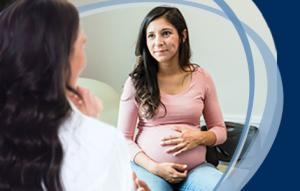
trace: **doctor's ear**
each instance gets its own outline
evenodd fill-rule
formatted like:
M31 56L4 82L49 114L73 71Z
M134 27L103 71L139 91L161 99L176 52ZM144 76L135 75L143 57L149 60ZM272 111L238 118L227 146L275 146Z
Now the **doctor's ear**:
M182 40L182 44L183 43L186 41L187 37L187 29L184 29L182 33L182 38L183 36Z

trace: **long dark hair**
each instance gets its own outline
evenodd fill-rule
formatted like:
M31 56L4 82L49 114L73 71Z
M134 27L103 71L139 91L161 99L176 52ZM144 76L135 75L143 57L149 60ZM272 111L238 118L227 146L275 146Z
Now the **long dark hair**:
M154 8L147 14L142 23L140 29L136 46L135 53L137 60L137 64L134 70L130 73L136 92L135 98L140 108L144 115L148 119L153 118L159 106L163 106L166 113L166 108L160 99L160 95L157 78L158 66L158 62L151 55L147 47L146 40L146 34L147 28L151 22L157 19L162 17L164 18L175 27L179 35L180 40L179 51L179 64L181 69L185 71L188 65L190 67L190 61L191 53L190 49L188 29L184 18L180 11L174 7L160 6ZM184 30L186 30L185 40L183 41L184 36L183 35Z
M12 0L1 0L0 3L0 12L11 3L12 3Z
M63 160L63 149L58 134L60 126L70 116L71 108L65 94L71 74L69 59L74 44L78 34L79 24L79 17L76 8L66 0L18 0L2 11L0 17L0 190L43 190L56 191L63 190L60 174Z

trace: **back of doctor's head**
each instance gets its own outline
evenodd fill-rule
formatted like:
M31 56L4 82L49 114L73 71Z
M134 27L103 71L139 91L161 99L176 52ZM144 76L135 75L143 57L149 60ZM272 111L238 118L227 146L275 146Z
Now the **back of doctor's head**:
M78 33L79 25L79 17L76 8L66 0L17 0L3 10L0 15L0 190L63 190L60 176L63 154L62 146L58 136L59 128L64 121L68 118L71 110L69 103L66 97L65 92L70 76L70 67L69 58Z
M11 3L15 0L1 0L0 3L0 14L1 12L1 11Z

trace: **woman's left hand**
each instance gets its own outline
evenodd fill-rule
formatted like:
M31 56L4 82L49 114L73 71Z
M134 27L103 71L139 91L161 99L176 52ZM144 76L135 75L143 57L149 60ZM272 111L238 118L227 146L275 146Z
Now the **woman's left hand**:
M165 137L160 141L162 141L161 145L164 146L172 146L165 151L168 153L173 153L173 156L177 156L183 152L193 149L198 146L204 144L208 138L208 136L210 136L207 131L202 131L199 129L194 129L188 128L181 126L176 126L175 125L174 130L180 133L177 135L172 135Z
M143 181L138 179L138 178L134 172L133 173L133 178L134 186L134 190L139 191L151 191L147 184Z

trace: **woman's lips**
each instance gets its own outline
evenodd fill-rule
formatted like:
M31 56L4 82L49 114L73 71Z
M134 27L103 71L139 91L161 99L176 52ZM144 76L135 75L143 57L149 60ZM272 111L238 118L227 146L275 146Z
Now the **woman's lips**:
M168 50L158 50L154 51L154 53L163 53L167 51Z

